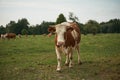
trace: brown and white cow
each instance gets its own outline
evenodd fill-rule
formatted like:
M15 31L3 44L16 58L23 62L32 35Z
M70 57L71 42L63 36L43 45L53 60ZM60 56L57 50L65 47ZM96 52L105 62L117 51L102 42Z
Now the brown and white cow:
M14 38L15 39L16 38L16 34L14 33L7 33L3 36L5 36L5 38L10 39Z
M5 34L1 34L1 39L5 39Z
M53 26L48 28L48 31L52 33L53 33L57 34L55 36L55 47L57 58L58 63L57 67L57 71L60 71L61 69L61 52L65 53L66 54L66 58L65 65L69 65L67 66L72 67L73 62L72 64L72 62L73 50L76 49L78 54L78 64L81 64L80 58L80 54L79 45L81 38L80 30L77 23L73 22L69 23L71 22L63 22L63 23L55 25L53 28Z

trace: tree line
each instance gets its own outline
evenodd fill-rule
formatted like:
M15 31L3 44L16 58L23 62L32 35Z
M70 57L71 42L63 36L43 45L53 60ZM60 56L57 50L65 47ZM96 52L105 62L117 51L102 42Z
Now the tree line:
M66 22L67 20L63 14L61 13L56 20L56 22L51 22L43 21L42 23L34 25L30 25L30 24L26 18L19 19L17 22L13 21L11 21L7 24L6 25L6 26L1 25L0 28L0 34L10 33L21 34L35 35L48 34L47 28L48 30L49 25L53 25L58 24L62 22ZM69 14L69 20L71 20L73 22L77 22L80 27L81 33L86 35L87 34L92 33L94 35L98 33L120 33L120 19L112 19L107 22L103 22L99 23L98 22L94 20L90 20L86 23L84 24L79 22L78 16L77 18L71 11Z

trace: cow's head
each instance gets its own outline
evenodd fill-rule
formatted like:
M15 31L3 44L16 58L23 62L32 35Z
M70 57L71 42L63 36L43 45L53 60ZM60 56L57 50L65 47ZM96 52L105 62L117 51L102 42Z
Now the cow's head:
M73 29L73 28L67 25L63 24L58 24L56 25L55 25L51 27L48 28L48 31L52 33L56 33L57 43L56 42L57 47L63 46L65 43L65 41L67 36L66 35L67 31L72 31Z

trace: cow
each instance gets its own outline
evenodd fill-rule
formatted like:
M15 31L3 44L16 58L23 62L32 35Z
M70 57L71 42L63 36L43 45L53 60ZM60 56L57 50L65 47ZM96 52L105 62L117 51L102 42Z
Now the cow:
M10 39L14 38L15 39L16 38L16 34L14 33L7 33L3 36L5 36L5 38Z
M1 39L5 39L5 34L1 34Z
M18 34L18 38L21 38L23 36L20 34Z
M72 67L73 62L72 64L73 54L73 50L76 49L78 54L78 64L81 64L80 56L79 43L80 45L81 35L80 30L77 23L75 22L63 22L63 23L52 26L51 25L48 29L48 32L53 33L55 33L55 47L57 59L58 64L57 65L57 69L55 70L60 71L61 71L61 52L65 53L66 57L65 65L70 66L68 67Z

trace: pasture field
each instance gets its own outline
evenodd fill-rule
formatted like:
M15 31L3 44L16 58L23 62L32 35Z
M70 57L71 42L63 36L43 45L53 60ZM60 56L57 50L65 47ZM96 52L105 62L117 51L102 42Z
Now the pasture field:
M64 63L65 59L65 55L63 53L62 56L62 71L60 72L56 72L56 67L57 63L55 51L54 46L54 36L50 37L45 36L41 35L36 35L35 37L31 36L25 37L9 40L0 40L0 80L120 80L120 34L98 34L94 36L90 34L85 36L83 34L80 46L81 48L81 59L83 63L82 65L78 65L77 62L77 54L75 50L73 58L73 64L74 62L73 68L68 68L68 66L65 66Z

